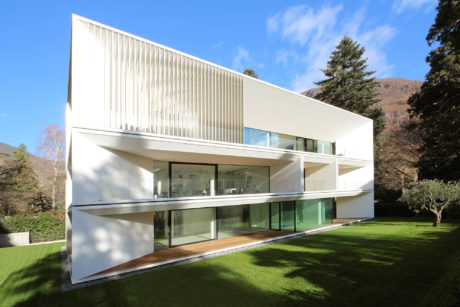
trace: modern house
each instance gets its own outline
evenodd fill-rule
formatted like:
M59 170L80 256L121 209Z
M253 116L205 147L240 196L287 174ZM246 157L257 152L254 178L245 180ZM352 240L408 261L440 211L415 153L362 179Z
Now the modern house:
M67 252L70 258L72 283L78 283L104 276L104 271L143 256L190 244L259 232L298 232L332 223L333 219L373 217L373 122L369 119L273 85L84 18L73 15L67 117L67 176L66 189L67 229Z

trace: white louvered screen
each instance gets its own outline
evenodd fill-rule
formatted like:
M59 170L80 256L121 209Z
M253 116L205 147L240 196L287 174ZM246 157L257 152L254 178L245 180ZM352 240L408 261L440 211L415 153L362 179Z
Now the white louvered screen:
M75 115L74 123L86 127L105 129L117 129L228 142L243 143L243 82L241 76L207 63L162 47L92 23L81 21L73 31L72 46L72 110Z

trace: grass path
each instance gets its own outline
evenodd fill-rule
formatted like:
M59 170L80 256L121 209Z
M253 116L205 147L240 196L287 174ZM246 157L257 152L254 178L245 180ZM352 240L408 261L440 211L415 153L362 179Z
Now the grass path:
M59 249L63 243L0 249L0 305L61 306L135 306L142 305L155 306L291 306L296 305L331 306L335 305L344 306L364 305L370 306L453 306L460 303L460 222L446 223L439 229L431 227L432 221L394 218L375 221L261 247L185 265L163 269L127 278L60 294L60 274Z

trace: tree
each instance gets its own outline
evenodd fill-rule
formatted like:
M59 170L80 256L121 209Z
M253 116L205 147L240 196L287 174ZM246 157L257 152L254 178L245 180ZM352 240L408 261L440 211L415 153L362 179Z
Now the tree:
M326 69L322 70L327 78L316 83L320 88L320 92L314 97L320 100L355 113L368 117L374 120L374 139L382 132L385 126L384 121L384 115L382 109L377 104L379 100L374 89L378 84L374 77L370 77L376 72L372 71L366 71L367 65L367 59L362 58L366 49L360 45L349 37L345 35L332 53Z
M13 196L10 187L15 171L15 167L13 161L6 155L0 155L0 214L8 216L16 212L16 207L13 200L15 199L14 194Z
M431 27L426 38L429 46L437 46L429 54L426 60L431 66L430 70L426 76L426 80L422 86L420 91L409 98L410 112L411 116L420 119L419 123L423 136L423 144L421 148L422 155L418 165L421 178L435 178L445 180L460 180L460 174L460 54L460 2L451 0L440 0L437 9L437 15L434 23Z
M349 37L345 35L332 53L326 69L322 70L327 78L316 83L320 88L320 92L314 97L320 100L355 113L357 113L373 120L374 147L375 180L378 186L383 179L382 163L380 157L380 141L379 136L385 127L384 114L380 106L376 105L379 101L375 88L378 84L373 75L375 71L366 71L367 67L367 59L363 57L365 49Z
M58 176L58 162L63 161L65 154L65 134L62 128L56 125L47 125L41 132L40 138L37 147L37 151L41 156L50 161L52 166L54 175L52 183L51 206L53 209L56 208L56 188Z
M413 120L401 123L392 128L387 130L382 136L382 147L386 149L382 151L381 157L383 174L383 184L386 190L390 190L399 193L405 189L410 187L411 182L418 180L418 174L416 165L420 157L418 150L422 142L421 133Z
M457 203L460 199L460 181L445 183L439 180L422 180L414 183L411 189L405 191L399 200L404 203L408 204L411 209L418 209L427 210L435 214L435 221L433 225L437 227L441 226L441 222L443 210L453 203Z
M36 195L38 188L38 180L36 179L36 175L30 161L30 156L24 144L21 144L17 150L13 152L13 156L14 172L12 176L8 179L8 185L12 191L16 193L16 197L21 200L28 205Z
M257 72L256 74L254 70L250 68L246 68L243 73L244 74L252 77L256 79L258 79L258 75Z

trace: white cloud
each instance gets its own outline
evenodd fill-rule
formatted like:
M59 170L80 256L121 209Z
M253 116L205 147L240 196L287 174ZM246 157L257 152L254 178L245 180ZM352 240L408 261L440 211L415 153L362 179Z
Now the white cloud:
M394 11L398 14L399 14L407 10L416 10L422 8L426 8L424 9L429 10L436 6L437 1L435 0L395 0L393 4L393 11Z
M287 50L278 51L275 59L276 63L287 64L290 54L303 54L299 59L306 69L301 69L291 82L291 88L298 92L315 87L314 82L324 79L324 75L321 70L326 68L331 53L344 35L348 35L366 49L365 57L368 57L369 70L376 70L376 77L390 77L393 67L387 61L386 55L382 50L384 46L395 34L395 29L388 25L384 25L369 29L364 29L365 13L364 7L357 11L351 16L339 17L343 6L326 7L316 10L303 5L289 8L284 12L274 15L267 23L267 31L273 35L280 35L283 40L287 40L292 46Z
M276 63L281 64L279 63L286 65L290 62L296 63L299 59L299 57L298 53L294 50L288 50L282 49L284 50L278 50L276 54L275 61Z
M221 41L216 43L215 43L210 47L213 49L221 48L223 46L223 42Z
M250 60L249 51L245 48L241 46L237 48L237 52L233 59L232 65L232 69L238 71L242 72L244 68L244 63L246 63L247 64Z

